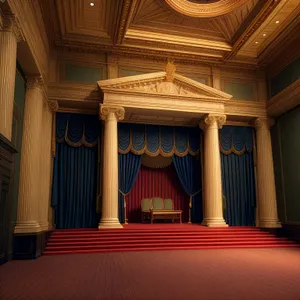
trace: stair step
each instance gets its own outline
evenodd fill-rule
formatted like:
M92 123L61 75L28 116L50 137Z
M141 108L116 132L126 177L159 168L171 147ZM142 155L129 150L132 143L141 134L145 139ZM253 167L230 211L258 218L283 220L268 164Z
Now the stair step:
M159 243L155 244L151 243L145 243L141 244L139 243L121 244L117 244L87 245L75 246L71 245L57 246L46 246L46 250L54 249L56 250L75 249L79 247L82 249L92 249L104 247L108 249L118 248L125 248L129 247L132 248L136 247L138 248L142 246L145 247L159 247L164 245L167 246L171 246L175 248L181 245L192 246L202 246L209 245L213 246L232 245L267 245L288 244L292 242L280 241L262 241L264 242L256 241L226 241L220 242L216 241L194 242L185 242L175 241L177 242L163 243Z
M50 255L73 254L96 253L119 252L128 252L151 251L157 251L174 250L178 251L179 250L195 250L218 249L226 249L249 248L297 248L300 246L296 244L283 244L281 245L239 245L205 246L188 246L190 247L183 246L175 247L177 248L171 247L141 247L133 249L134 248L119 248L111 249L107 248L97 249L90 249L86 250L82 249L70 250L46 250L42 255Z

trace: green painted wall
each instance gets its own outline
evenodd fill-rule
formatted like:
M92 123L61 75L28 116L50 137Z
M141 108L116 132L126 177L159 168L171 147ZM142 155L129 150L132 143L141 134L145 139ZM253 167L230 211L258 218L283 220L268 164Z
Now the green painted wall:
M67 82L68 81L86 84L96 84L97 81L106 79L104 67L92 67L80 66L66 63L65 68L65 74L64 78Z
M292 222L300 222L300 141L300 107L297 108L285 114L278 118L276 124L272 129L272 139L274 162L275 175L278 209L281 221Z
M271 97L272 97L280 92L290 85L298 79L300 78L300 58L298 58L291 63L283 69L283 70L270 80L270 93Z
M119 76L122 77L133 76L145 74L154 72L156 71L142 70L136 70L124 69L120 68L119 71Z
M13 224L16 220L17 214L18 192L19 180L20 170L21 148L22 144L23 122L24 113L25 95L26 88L25 87L25 82L23 78L18 71L16 72L16 76L14 98L14 113L12 133L12 142L15 146L18 152L15 156L14 184L13 193L13 202L11 214L11 221Z
M225 92L232 95L233 97L233 99L246 100L256 100L255 97L254 88L253 84L249 83L231 82L225 82L224 85L224 92Z

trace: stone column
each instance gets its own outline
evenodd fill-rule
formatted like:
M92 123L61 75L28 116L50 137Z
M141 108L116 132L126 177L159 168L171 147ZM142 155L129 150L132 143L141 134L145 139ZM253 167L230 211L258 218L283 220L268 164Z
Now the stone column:
M0 131L10 142L12 137L12 122L13 118L14 96L15 81L16 71L17 49L17 41L19 40L20 36L13 16L9 17L3 17L2 18L0 14L0 108Z
M99 225L99 229L106 228L123 228L119 221L118 214L118 137L117 124L118 120L123 120L125 112L124 108L111 106L101 105L100 110L100 118L105 121L104 130L104 139L103 143L104 147L103 152L103 186L102 209L102 216Z
M42 128L42 133L40 141L41 152L40 153L40 180L39 185L40 189L39 206L39 213L38 211L39 219L39 223L42 231L46 231L49 229L49 225L48 218L50 202L51 190L51 174L52 160L51 149L52 127L52 112L45 98L43 107Z
M40 187L41 179L39 170L40 162L40 155L42 139L42 124L43 106L44 94L43 85L41 79L37 77L32 77L27 79L27 87L25 99L24 119L23 127L22 146L20 170L18 206L17 223L15 227L15 233L32 233L41 231L39 223L38 206L40 199Z
M259 226L265 228L277 228L282 227L278 219L275 183L273 161L270 128L272 124L272 120L259 118L255 120L254 125L256 129L257 157L257 200L259 219Z
M204 207L204 218L202 224L211 227L221 227L228 226L225 222L223 215L222 194L222 187L221 168L220 159L219 136L218 129L222 127L226 120L226 115L220 115L208 114L201 123L200 126L204 131L204 173L203 171L204 179L203 193Z

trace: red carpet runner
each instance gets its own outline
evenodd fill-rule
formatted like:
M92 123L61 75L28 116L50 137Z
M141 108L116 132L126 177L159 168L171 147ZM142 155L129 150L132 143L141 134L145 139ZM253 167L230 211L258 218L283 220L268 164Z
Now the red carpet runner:
M252 248L298 247L298 245L284 238L279 238L269 233L263 232L256 228L250 227L208 228L200 225L176 224L126 224L123 229L107 229L103 230L91 229L80 229L58 230L54 231L47 244L44 255L80 253L92 253L124 251L178 250L209 249Z

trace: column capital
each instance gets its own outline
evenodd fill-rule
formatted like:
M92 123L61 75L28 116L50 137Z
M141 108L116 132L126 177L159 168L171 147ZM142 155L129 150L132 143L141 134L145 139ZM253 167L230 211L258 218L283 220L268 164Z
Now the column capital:
M58 101L56 100L49 100L48 103L48 105L51 111L53 112L57 112L59 107Z
M100 105L100 118L103 120L108 120L111 115L113 114L117 121L123 120L125 115L125 110L123 107L107 105Z
M267 117L265 118L257 118L252 122L253 126L257 129L267 129L269 130L273 125L274 127L275 121L275 120L271 118L267 118Z
M23 33L17 21L17 19L14 14L4 14L0 12L0 31L2 31L13 32L15 36L17 41L25 40Z
M205 116L203 120L200 121L199 127L204 130L211 126L211 125L216 124L218 128L222 128L226 121L226 115L220 114L209 114Z
M44 85L43 80L41 76L30 76L26 77L26 85L27 89L34 89L36 88L43 89Z

